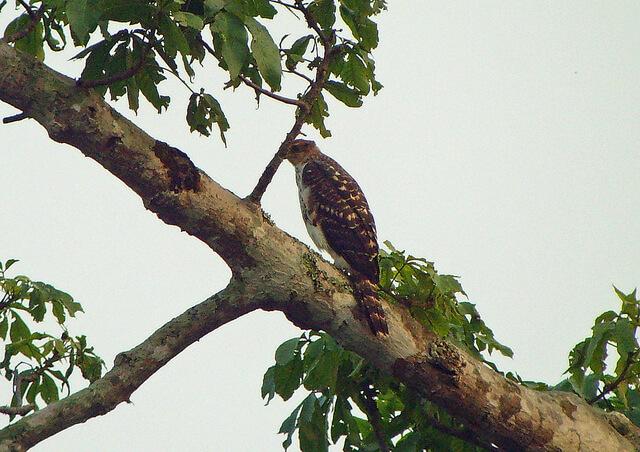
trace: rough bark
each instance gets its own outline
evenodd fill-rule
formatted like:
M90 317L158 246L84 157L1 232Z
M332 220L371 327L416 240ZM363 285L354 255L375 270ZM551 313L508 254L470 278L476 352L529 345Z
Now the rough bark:
M223 257L233 272L232 284L234 297L218 296L212 313L204 312L199 305L166 325L138 347L117 360L114 369L90 387L25 418L0 433L0 450L22 450L69 426L60 423L55 413L70 417L70 425L104 413L123 401L156 370L196 339L219 325L253 309L280 310L299 327L325 330L346 348L357 352L383 371L393 375L464 421L480 437L508 450L636 450L639 444L638 429L618 417L612 420L577 397L567 393L539 392L515 384L471 357L464 351L426 331L399 306L385 306L391 335L386 338L376 338L368 332L366 321L360 319L354 298L343 275L302 244L269 222L259 208L226 190L193 165L186 154L149 136L114 110L96 94L76 87L72 80L0 42L0 100L16 107L41 124L53 140L71 145L100 164L137 193L147 207L167 223L175 225L201 240ZM177 334L174 324L181 321L181 333Z

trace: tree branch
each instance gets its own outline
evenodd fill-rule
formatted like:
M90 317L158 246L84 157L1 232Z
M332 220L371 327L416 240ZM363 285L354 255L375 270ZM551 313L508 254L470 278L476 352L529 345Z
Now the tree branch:
M47 438L65 429L99 415L106 414L122 402L128 402L131 394L159 369L187 347L215 329L257 308L246 297L242 287L232 282L227 288L168 322L140 344L131 350L117 355L112 369L88 387L46 407L0 430L0 450L25 451ZM14 408L0 406L0 412L8 414L10 410L28 413L28 406Z
M24 416L35 409L35 405L31 404L17 407L7 406L0 406L0 413L5 414L11 416Z
M261 87L242 75L239 75L239 78L248 86L252 88L256 91L276 100L287 104L294 105L298 106L304 110L309 110L309 106L304 102L300 100L285 97L272 92Z
M306 121L311 113L311 109L303 111L297 110L294 124L281 144L278 150L266 167L253 190L246 199L256 205L260 205L261 199L279 167L290 144L300 133L302 126ZM319 36L323 44L324 50L323 57L316 71L316 75L315 80L311 83L308 91L302 98L305 104L312 108L314 103L320 95L329 75L328 68L332 58L337 49L333 47L333 37L327 38L322 32L314 18L303 5L301 1L296 1L299 10L304 14L309 26L314 29Z
M146 208L156 213L165 223L175 225L199 239L222 257L232 269L235 293L246 298L242 305L246 311L257 308L282 311L296 326L326 331L344 347L357 353L385 374L393 376L460 420L475 434L505 449L516 450L604 450L631 451L640 446L637 426L619 433L604 414L573 394L550 391L536 391L509 381L461 349L427 331L401 306L384 305L391 334L382 339L372 335L363 321L344 275L302 244L266 220L262 211L225 189L197 168L183 152L149 136L113 109L96 92L77 89L73 80L54 71L32 57L0 41L0 100L24 112L43 126L52 140L74 146L121 180L140 196ZM103 414L121 401L124 394L135 389L133 381L140 382L199 335L212 330L211 325L198 323L186 338L175 329L165 343L147 342L118 359L116 372L107 374L100 382L17 422L2 434L5 444L13 444L19 436L23 444L53 433L93 415ZM237 304L221 300L219 305L200 306L180 317L186 322L218 316L218 322L228 321L241 314ZM137 358L148 352L157 355L158 360L148 369L135 365ZM115 399L101 397L104 392L114 395ZM91 407L88 411L81 408L86 402Z
M625 365L620 374L615 380L605 385L600 393L587 401L587 403L592 404L605 397L605 395L614 390L624 381L631 366L635 361L635 357L640 353L640 350L636 350L628 355Z
M24 112L20 113L3 118L3 124L7 124L20 121L25 119L28 117Z

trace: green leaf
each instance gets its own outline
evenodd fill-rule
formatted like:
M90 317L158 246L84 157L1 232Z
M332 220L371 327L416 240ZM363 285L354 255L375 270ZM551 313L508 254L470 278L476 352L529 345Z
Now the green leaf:
M19 262L19 260L15 259L11 259L7 260L4 266L4 271L8 270L11 266L17 262Z
M202 18L192 13L181 11L177 11L172 14L174 18L181 26L189 27L199 31L204 27L204 23Z
M219 11L224 7L228 0L205 0L204 5L205 17L212 17Z
M287 364L294 359L298 346L300 339L296 337L288 340L281 344L276 350L275 354L275 358L276 364L281 366Z
M161 113L163 107L166 109L169 103L169 98L166 96L160 96L157 89L157 83L164 79L165 77L157 72L157 69L153 69L148 66L144 66L135 76L138 87L146 99L157 109L158 113Z
M302 61L303 61L303 57L306 52L309 42L313 39L313 35L306 35L296 40L291 47L291 48L286 51L287 57L285 65L290 70L295 69L296 65Z
M318 22L323 29L328 30L332 28L335 22L336 18L335 14L336 10L334 0L315 0L309 4L308 9L311 14Z
M305 388L312 390L314 389L319 390L326 388L334 389L336 384L337 375L341 354L335 351L333 352L325 352L319 359L314 367L309 371L303 381Z
M25 36L15 42L15 48L32 55L41 61L44 60L43 37L43 27L42 22L38 22L32 30ZM31 20L29 16L25 14L23 14L10 23L5 30L5 36L8 36L20 31L29 26Z
M302 406L301 402L294 410L282 423L278 433L282 433L287 434L287 437L283 443L283 447L286 451L292 442L292 437L297 427L297 422L298 414Z
M630 353L637 348L637 343L635 337L635 328L628 319L620 319L615 323L615 328L613 332L612 339L616 341L618 353L622 356Z
M134 23L142 23L151 20L152 16L157 10L145 0L98 0L98 8L102 13L100 19L103 21L127 22Z
M362 106L362 101L361 96L359 92L349 87L345 84L340 82L330 80L326 82L325 87L329 93L331 93L334 97L342 102L347 106L356 108Z
M5 314L4 316L3 314L2 319L0 322L0 339L5 340L8 330L8 318Z
M66 6L66 15L76 43L76 45L86 45L89 39L89 36L96 28L102 12L99 8L99 2L92 0L68 0Z
M279 50L273 39L265 27L253 18L247 17L243 21L252 35L251 46L251 50L257 64L259 72L270 87L275 91L280 90L282 74L282 70Z
M322 95L319 95L316 99L311 106L311 111L309 116L305 122L311 123L314 127L320 131L320 135L324 138L330 137L331 133L326 127L324 123L324 118L329 116L327 104Z
M215 20L211 25L211 32L220 34L221 40L221 51L232 80L237 78L248 61L249 57L249 49L247 44L248 36L247 31L242 21L234 15L226 12L217 13Z
M363 94L368 94L370 90L368 74L367 68L360 58L356 55L350 52L340 74L340 78L345 82L358 90Z
M178 51L183 55L188 55L190 51L189 45L185 36L181 29L166 15L162 15L159 20L159 31L164 37L164 45L167 55L174 59Z
M57 386L52 378L45 372L42 376L42 382L40 386L40 394L44 401L48 404L55 401L59 400L59 395Z
M268 0L249 0L252 2L256 12L260 17L271 19L274 17L277 11L271 4Z
M305 452L328 452L327 426L325 416L315 395L312 392L305 400L302 405L302 409L299 419L298 431L301 451Z
M300 385L303 371L302 361L299 359L295 359L283 366L276 366L274 373L275 392L281 396L283 400L288 400Z
M351 30L355 38L360 42L360 46L365 50L369 51L377 47L378 43L378 34L377 25L370 19L364 15L360 15L356 12L348 8L343 3L340 7L340 13L343 20Z
M64 311L64 307L62 303L60 301L56 300L51 300L52 307L52 311L57 320L59 324L63 324L65 322L66 318Z
M261 395L263 399L267 397L266 406L273 399L275 392L275 370L276 366L271 366L265 373L263 377L263 382L261 388Z
M13 321L11 324L9 335L12 342L17 342L23 340L28 340L31 334L29 328L22 319L17 313L13 312Z

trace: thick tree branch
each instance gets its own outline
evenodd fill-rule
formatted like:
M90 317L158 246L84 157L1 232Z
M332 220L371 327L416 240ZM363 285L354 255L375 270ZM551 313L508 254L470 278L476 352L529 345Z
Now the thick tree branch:
M256 308L245 296L245 292L240 285L232 283L226 289L193 307L164 325L138 346L117 356L113 368L101 378L86 388L44 408L0 430L0 450L24 451L47 438L65 429L99 415L106 414L122 402L128 402L130 395L152 375L185 348L220 326L245 314ZM28 413L27 407L20 407L22 414ZM2 409L6 407L0 407L0 412L10 414Z
M204 242L231 266L238 294L252 295L251 307L281 311L299 327L325 330L347 349L357 352L382 372L390 374L463 421L472 431L502 448L513 450L604 450L631 451L640 445L635 427L615 428L603 413L570 393L535 391L509 381L456 346L429 333L400 306L385 306L390 335L382 340L370 334L366 322L362 320L348 283L341 273L284 232L267 221L259 208L226 190L195 167L184 152L150 137L116 112L95 93L77 88L71 79L55 72L30 56L0 42L0 100L20 109L43 126L53 140L74 146L121 180L141 197L145 206L167 223L175 225ZM46 430L53 433L60 430L69 410L73 422L86 421L89 410L97 415L105 412L117 401L100 399L93 386L18 422L24 429L5 435L5 443L20 433L23 438L34 438ZM170 341L152 348L161 361L166 361L189 342L181 341L179 345ZM108 385L109 391L134 390L116 373L102 379L100 385ZM144 378L148 370L138 368L130 354L125 354L117 363ZM82 415L73 414L80 404L78 398L93 407ZM226 321L239 315L236 309L226 314ZM197 334L205 334L208 327L203 325ZM33 416L38 416L37 425L29 423Z

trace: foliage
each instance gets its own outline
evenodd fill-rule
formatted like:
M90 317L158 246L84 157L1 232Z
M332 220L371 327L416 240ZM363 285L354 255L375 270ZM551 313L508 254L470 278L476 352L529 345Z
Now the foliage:
M637 335L640 324L640 301L636 289L627 294L614 287L615 292L621 304L619 312L607 311L597 317L592 328L592 335L576 345L570 353L569 358L568 378L557 385L555 389L571 390L593 404L608 411L620 411L636 424L640 426L640 351Z
M237 87L248 80L258 87L257 93L272 93L281 89L284 77L297 77L308 82L307 86L293 97L308 102L308 112L299 106L296 115L320 130L323 136L331 135L323 122L329 114L322 89L350 107L360 107L363 96L378 92L383 86L375 79L375 65L371 53L378 45L378 25L371 19L385 8L385 0L296 0L290 3L260 0L34 0L26 11L11 21L4 33L7 38L22 30L30 31L15 42L15 46L41 60L45 59L45 48L59 52L70 42L83 49L73 58L85 61L80 86L91 87L115 100L126 95L131 110L138 111L140 94L160 112L169 106L171 97L160 94L158 87L168 76L178 77L190 93L186 116L190 129L208 136L215 124L224 142L229 123L213 92L222 88ZM196 70L212 59L228 78L221 86L193 87ZM280 12L292 13L306 25L299 31L292 31L276 40L266 25ZM217 77L208 71L205 78L208 83ZM313 85L319 83L320 91L312 95ZM328 65L321 70L326 57ZM18 0L15 7L23 9ZM35 19L35 26L28 28Z
M467 451L483 450L479 445L463 439L470 436L462 424L403 384L388 376L382 375L355 353L343 349L326 333L311 331L282 343L275 352L275 364L265 372L261 394L269 401L277 394L284 400L290 399L296 390L303 389L309 393L282 424L279 432L287 435L283 447L288 448L297 429L301 449L305 452L327 450L330 442L334 444L344 438L344 451L370 451L382 449L381 438L397 451L416 451L425 449ZM380 262L381 275L380 294L391 302L407 305L412 315L429 329L460 344L476 356L495 368L482 354L496 351L511 357L513 352L495 339L491 330L483 323L473 303L457 301L457 294L465 295L456 276L438 274L431 262L405 254L386 242L389 252L381 251Z
M80 304L74 301L72 297L48 284L30 279L21 275L10 278L5 273L18 261L10 259L4 263L0 262L0 339L5 342L4 357L0 366L7 380L12 382L13 392L10 407L20 407L30 403L36 410L40 404L48 404L59 399L62 390L70 391L69 379L77 369L86 380L93 382L101 376L104 363L87 343L85 336L70 336L65 325L68 316L73 317L79 312L83 312ZM42 331L34 331L33 323L40 323L53 320L61 327L61 334L57 335Z

